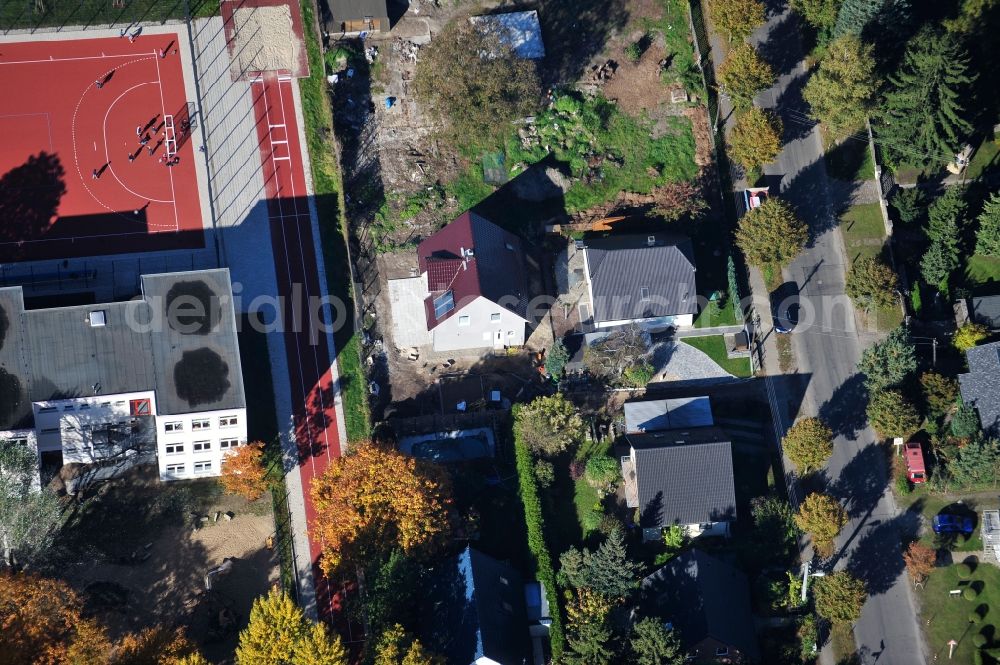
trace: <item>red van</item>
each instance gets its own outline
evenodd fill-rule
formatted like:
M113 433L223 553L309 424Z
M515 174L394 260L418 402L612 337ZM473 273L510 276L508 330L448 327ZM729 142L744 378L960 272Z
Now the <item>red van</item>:
M918 442L907 442L904 447L904 452L907 470L907 477L909 481L915 484L926 482L926 476L925 465L921 447Z

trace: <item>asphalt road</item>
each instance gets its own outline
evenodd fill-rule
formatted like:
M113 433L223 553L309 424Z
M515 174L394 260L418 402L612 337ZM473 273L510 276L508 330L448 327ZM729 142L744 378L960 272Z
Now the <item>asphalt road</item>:
M751 37L764 57L771 62L779 76L776 86L757 97L760 106L775 108L784 121L786 146L777 161L764 170L770 184L777 185L781 196L793 203L812 231L811 245L784 271L785 280L793 280L801 287L801 320L792 340L800 375L809 377L802 395L778 396L794 403L801 399L801 414L819 414L836 431L834 453L819 482L842 501L851 519L841 534L834 557L822 566L828 570L848 569L868 582L870 596L854 632L863 664L920 665L926 662L909 582L901 556L900 540L917 529L916 517L908 513L900 515L888 487L888 468L882 453L874 446L874 434L866 424L864 386L855 368L862 349L872 336L857 332L853 310L844 292L844 249L834 214L841 204L828 186L820 134L804 115L808 107L800 98L806 74L796 21L786 10L774 16ZM830 649L825 649L821 662L832 663Z

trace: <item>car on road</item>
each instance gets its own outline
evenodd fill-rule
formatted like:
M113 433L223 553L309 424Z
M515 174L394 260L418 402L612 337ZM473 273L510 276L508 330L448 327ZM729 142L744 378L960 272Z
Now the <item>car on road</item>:
M959 533L967 535L971 534L974 530L974 520L970 517L965 517L957 515L943 514L934 517L932 521L932 528L935 533Z
M796 282L790 281L782 284L770 294L770 302L774 329L776 333L785 334L791 333L798 324L800 305L799 287Z

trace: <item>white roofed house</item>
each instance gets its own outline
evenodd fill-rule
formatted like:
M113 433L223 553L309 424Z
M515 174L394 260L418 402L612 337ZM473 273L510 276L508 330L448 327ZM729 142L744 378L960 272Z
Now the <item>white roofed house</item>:
M89 479L107 477L136 463L157 463L161 480L220 475L223 455L247 441L246 408L238 347L234 306L228 269L143 276L141 297L129 301L26 310L20 286L0 289L0 314L8 323L0 348L0 390L5 391L0 412L0 440L19 440L35 448L41 459L86 466Z

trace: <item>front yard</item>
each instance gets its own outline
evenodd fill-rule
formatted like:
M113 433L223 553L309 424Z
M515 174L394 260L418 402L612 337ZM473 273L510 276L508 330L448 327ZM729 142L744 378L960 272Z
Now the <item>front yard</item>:
M880 258L888 264L889 260L885 248L886 240L885 227L878 204L863 204L850 207L841 217L840 224L846 255L847 270L860 260L868 258ZM859 311L859 316L863 317L868 324L868 328L880 331L888 331L896 328L902 323L903 315L901 308L897 305L885 308L879 308L871 312Z
M741 357L735 358L728 358L723 336L718 335L699 337L689 337L681 339L680 341L701 351L707 355L724 370L737 377L746 378L752 375L750 359Z
M952 660L958 663L974 663L975 636L984 635L986 649L996 648L998 636L996 626L1000 619L1000 571L994 565L981 563L970 557L969 563L973 569L970 579L963 579L960 573L961 563L933 570L922 591L919 587L915 592L921 607L921 620L934 661L945 661L948 657L948 641L957 640ZM967 600L960 594L952 595L951 590L962 590L974 588L978 592L974 600ZM969 620L977 610L980 617L978 624ZM998 661L987 656L982 662L993 663Z

